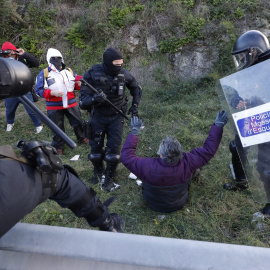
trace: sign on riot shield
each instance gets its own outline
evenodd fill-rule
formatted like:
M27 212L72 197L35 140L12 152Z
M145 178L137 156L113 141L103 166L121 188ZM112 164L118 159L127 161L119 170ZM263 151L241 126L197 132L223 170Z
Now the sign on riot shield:
M249 187L255 200L261 203L265 203L270 202L270 59L255 65L243 70L230 75L219 80L217 91L224 109L231 113L231 119L230 124L234 133L239 135L244 151L239 152L241 147L236 146L249 183Z

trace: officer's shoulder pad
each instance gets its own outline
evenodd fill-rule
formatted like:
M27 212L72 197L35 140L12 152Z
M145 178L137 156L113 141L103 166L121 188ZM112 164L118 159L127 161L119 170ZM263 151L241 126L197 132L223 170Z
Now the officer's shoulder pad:
M93 65L89 70L92 70L90 71L97 69L102 68L100 64L95 64L97 65Z

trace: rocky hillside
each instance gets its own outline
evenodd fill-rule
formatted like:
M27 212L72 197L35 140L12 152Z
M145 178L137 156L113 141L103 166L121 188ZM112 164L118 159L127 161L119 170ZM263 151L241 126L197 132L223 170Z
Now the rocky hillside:
M187 80L193 78L212 77L216 78L233 68L230 53L234 41L242 33L250 29L258 29L270 38L270 2L266 0L165 0L154 1L134 0L112 0L86 1L36 0L32 1L24 0L4 0L0 7L1 29L0 43L8 40L25 49L39 57L42 64L46 64L45 57L48 47L56 47L62 52L67 63L77 69L79 73L83 73L93 64L101 61L102 53L106 47L111 46L117 47L124 53L126 65L143 84L157 82L156 75L153 81L149 82L155 72L178 77Z

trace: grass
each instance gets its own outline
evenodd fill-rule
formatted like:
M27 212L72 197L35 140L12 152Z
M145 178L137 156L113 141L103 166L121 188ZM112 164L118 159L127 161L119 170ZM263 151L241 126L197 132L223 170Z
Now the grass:
M8 40L36 55L44 66L33 70L35 77L46 64L46 52L49 47L61 48L66 64L79 74L83 74L89 67L101 61L104 48L111 46L118 46L124 51L126 68L132 72L143 88L143 97L139 109L146 128L141 132L136 154L146 157L155 157L160 141L166 136L171 135L179 139L185 152L202 146L215 119L217 112L221 107L211 79L183 81L173 78L173 64L169 59L172 55L157 53L149 54L145 47L145 37L150 33L155 35L157 42L170 41L170 37L182 38L185 34L180 24L186 22L191 13L199 18L208 20L202 31L204 38L197 40L202 45L219 50L219 58L210 76L218 77L228 71L232 64L229 56L236 37L246 28L267 29L267 25L258 25L259 20L267 22L269 1L228 1L197 1L194 7L182 6L179 1L165 1L142 1L146 8L141 12L137 12L139 18L131 17L126 20L126 28L120 30L112 28L108 23L108 11L113 7L131 1L90 1L87 5L86 1L76 1L76 9L72 0L67 3L50 4L46 2L46 10L54 12L56 8L58 16L53 17L47 12L42 12L42 1L33 1L26 5L26 10L37 13L30 18L24 17L27 22L26 27L7 15L0 7L0 12L6 19L2 21L3 41ZM233 137L228 124L224 129L223 138L215 157L202 169L200 174L191 184L188 202L182 210L169 214L158 213L148 208L142 199L141 188L132 180L128 179L129 172L121 163L118 168L116 182L121 185L120 189L109 194L102 192L97 185L92 186L90 180L93 174L93 165L86 159L90 151L90 146L80 145L74 150L64 147L63 163L69 164L76 169L82 181L96 190L99 197L103 202L112 196L116 196L116 200L109 208L110 212L115 212L123 216L126 224L125 229L126 233L235 244L265 247L270 247L270 221L267 219L263 221L264 228L260 230L251 222L253 214L264 206L254 202L250 190L242 192L227 192L222 187L225 182L232 181L229 166L231 158L228 146ZM34 126L21 104L17 110L14 130L10 133L5 132L6 127L4 101L0 101L0 124L1 144L15 146L20 139L52 141L52 133L46 126L41 134L36 135ZM53 201L48 200L37 207L22 220L24 222L96 230L89 227L86 221L75 217L70 210L62 208ZM140 27L140 43L133 54L128 51L126 41L135 20ZM73 27L73 45L64 38ZM66 120L66 133L75 140L75 136ZM46 113L45 101L41 99L36 105ZM129 131L130 122L125 121L123 141ZM235 12L239 7L244 10L245 15L242 20ZM80 154L80 159L76 161L69 161L75 154ZM85 49L76 47L80 41L84 41ZM182 51L193 50L194 43L190 46L184 47ZM82 112L83 120L88 118L86 113ZM10 11L16 14L18 10L14 7ZM79 23L80 27L74 28L74 23ZM84 33L85 37L80 36Z
M222 187L224 183L231 180L231 175L229 167L230 157L228 146L232 137L229 125L225 125L222 141L218 151L213 159L207 165L203 167L200 174L191 184L188 202L182 210L169 214L158 213L149 209L142 199L141 189L134 180L128 179L129 172L121 163L117 170L116 182L121 185L120 189L108 194L101 191L97 185L93 186L90 182L93 172L93 165L86 159L90 151L89 146L79 145L74 151L66 146L62 157L63 163L69 164L76 169L82 181L96 190L102 202L115 195L117 200L109 207L110 212L116 212L125 218L125 229L126 233L186 239L265 247L270 247L269 219L263 220L264 227L260 230L251 222L253 213L257 212L263 205L255 203L249 190L241 192L226 192ZM155 157L160 142L166 135L176 136L182 144L184 151L189 151L196 147L202 146L208 134L211 125L214 121L217 113L221 106L211 82L201 85L199 81L182 84L175 81L159 88L148 86L144 87L144 91L140 109L140 113L144 121L145 127L139 136L140 140L137 149L137 155ZM6 125L4 103L0 100L0 119L1 143L15 146L18 140L22 139L33 140L44 140L51 143L52 133L46 126L40 135L34 134L34 126L21 104L17 110L14 130L10 133L5 132ZM94 229L89 227L86 221L75 217L70 210L62 208L52 201L49 200L37 207L21 221L25 222L77 228ZM66 120L66 133L75 141L75 136ZM125 121L123 141L130 129L130 123ZM36 105L46 113L44 100L40 99ZM76 154L80 155L79 161L69 161ZM87 119L88 115L82 110L82 118Z

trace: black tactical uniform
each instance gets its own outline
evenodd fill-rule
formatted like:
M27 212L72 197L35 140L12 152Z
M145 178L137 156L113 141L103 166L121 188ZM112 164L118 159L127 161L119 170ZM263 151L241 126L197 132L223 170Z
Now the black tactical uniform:
M270 59L270 49L269 42L266 36L260 32L255 30L250 30L239 37L235 42L232 53L233 59L237 70L244 69ZM230 190L241 190L247 188L248 186L244 169L248 148L244 148L241 143L238 133L230 144L230 150L232 154L232 162L235 173L236 180L231 183L224 184L224 188ZM258 145L258 153L257 170L260 175L260 179L263 181L267 197L269 201L261 211L264 214L270 215L270 160L267 149L270 149L270 143L268 142ZM247 108L251 108L263 104L261 100L256 97L253 97L246 101ZM243 98L239 96L236 91L231 103L231 106L235 108L237 105Z
M245 33L238 38L234 45L232 52L233 59L237 70L244 69L262 62L270 58L270 54L269 43L265 35L260 32L255 30L252 30ZM234 182L225 184L224 187L226 189L235 191L236 190L246 189L248 185L243 167L241 161L245 164L246 158L246 153L247 149L243 148L240 139L238 135L235 135L235 140L231 142L229 148L232 154L232 162L236 178ZM231 106L235 108L241 99L242 100L244 99L239 96L236 90L232 90L236 92L233 96L231 103ZM248 107L251 108L260 105L261 102L255 98L249 101ZM261 167L261 163L265 164L264 158L263 160L259 154L257 167L260 168Z
M81 182L76 173L70 166L62 166L60 159L56 157L54 149L50 146L45 146L40 142L30 142L35 152L29 160L21 156L17 156L11 146L0 146L0 237L3 235L26 215L32 211L37 205L49 198L57 202L61 207L68 208L78 217L85 217L90 226L97 227L101 230L119 232L123 232L122 227L124 223L122 218L116 214L109 214L106 205L101 203L93 189L86 186ZM34 159L39 160L43 159L40 154L49 159L40 166L33 161ZM49 173L49 167L52 165L54 169ZM51 159L55 165L46 162Z
M121 68L121 66L117 66L111 63L115 60L123 59L123 57L116 49L108 48L103 55L103 63L93 66L84 74L83 79L90 84L101 93L96 95L88 86L82 84L80 92L80 108L91 110L89 134L91 153L88 158L92 163L94 167L94 176L91 183L98 183L105 171L104 191L110 192L114 187L113 178L120 159L120 148L122 139L123 125L123 117L103 99L106 98L125 114L126 112L128 99L125 94L125 87L129 88L131 96L133 96L132 105L128 112L134 115L138 115L138 107L141 97L141 89L134 77L126 70ZM104 150L104 144L105 134L107 138L106 148ZM104 159L106 162L106 171L103 164Z

